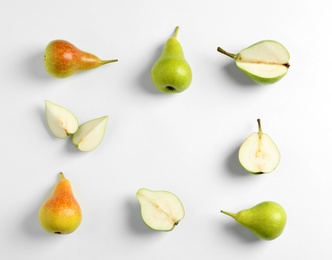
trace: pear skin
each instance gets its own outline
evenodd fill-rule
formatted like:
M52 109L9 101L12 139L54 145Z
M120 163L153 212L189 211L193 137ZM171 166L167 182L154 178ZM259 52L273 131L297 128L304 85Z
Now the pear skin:
M47 46L45 50L44 57L44 64L47 72L55 77L62 78L68 77L77 72L82 71L94 69L105 64L114 62L118 61L117 59L109 60L102 60L95 55L81 50L68 41L62 40L55 40L50 42Z
M232 213L227 211L221 210L221 212L231 217L237 221L241 225L248 229L257 237L264 240L271 240L275 239L281 235L285 227L287 219L286 213L283 207L279 204L275 202L270 201L266 201L256 205L251 208L242 210L236 213Z
M179 27L177 26L174 33L172 37L168 39L165 45L162 53L158 60L154 64L151 71L151 75L153 83L158 90L165 93L179 93L185 90L190 86L192 79L192 72L190 67L184 56L182 47L177 38Z
M56 234L69 234L75 231L79 226L81 222L82 218L82 214L81 209L73 194L70 182L65 177L61 171L59 178L59 180L55 186L53 191L51 195L44 203L41 207L39 213L39 220L42 227L48 232Z

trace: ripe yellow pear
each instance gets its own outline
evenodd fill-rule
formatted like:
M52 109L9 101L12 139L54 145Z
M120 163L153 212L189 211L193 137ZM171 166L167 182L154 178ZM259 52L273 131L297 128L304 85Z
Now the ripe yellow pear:
M68 77L77 72L96 68L105 64L118 61L117 59L111 60L102 60L95 55L81 50L68 41L62 40L52 40L47 46L45 50L44 59L44 64L47 72L55 77L62 78Z
M39 213L39 220L42 227L47 231L51 233L58 234L68 234L73 232L77 229L81 222L82 216L81 209L73 194L70 182L66 179L63 173L61 171L59 180L54 189L51 195L44 203L41 207Z

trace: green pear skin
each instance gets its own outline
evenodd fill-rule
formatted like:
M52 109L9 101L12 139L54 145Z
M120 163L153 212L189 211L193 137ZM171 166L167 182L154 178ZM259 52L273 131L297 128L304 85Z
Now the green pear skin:
M251 208L239 211L238 213L232 213L227 211L221 210L221 212L232 217L241 225L248 229L257 237L264 240L271 240L275 239L281 235L285 227L287 219L286 213L283 207L279 204L275 202L269 201L264 202L260 203Z
M151 75L153 83L158 90L165 93L178 93L182 92L187 89L190 85L192 81L192 72L190 67L184 56L182 47L177 38L179 27L177 26L174 33L172 37L168 39L165 45L162 53L158 60L154 64L151 71Z
M111 60L102 60L95 55L81 50L68 41L62 40L52 40L47 46L45 50L44 57L44 63L46 71L51 75L55 77L61 78L65 78L70 76L77 72L82 71L94 69L105 64L114 62L118 61L117 59Z

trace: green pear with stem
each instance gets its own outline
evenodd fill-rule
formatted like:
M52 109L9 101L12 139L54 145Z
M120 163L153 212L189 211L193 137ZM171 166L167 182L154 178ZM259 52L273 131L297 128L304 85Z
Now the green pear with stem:
M177 26L174 33L172 37L168 39L164 47L161 55L155 63L152 68L151 73L152 81L156 88L162 92L167 93L179 93L185 90L190 86L192 79L192 72L190 67L184 56L182 47L177 38L179 26Z
M260 174L272 172L278 165L280 161L280 153L278 148L268 134L263 133L260 119L257 119L258 125L258 132L255 132L249 135L240 147L238 154L239 161L243 168L250 172L254 174Z
M179 198L174 194L168 191L162 190L151 190L144 188L142 188L137 191L136 196L140 204L141 208L141 213L144 223L149 227L154 230L161 231L169 231L173 230L176 225L184 218L185 213L183 205Z
M72 141L80 151L82 151L86 152L91 151L95 149L99 146L103 139L106 131L106 128L108 120L108 116L105 116L90 120L79 126L78 130L74 133L72 137Z
M254 82L260 84L270 84L274 83L278 81L286 75L290 66L289 61L290 57L289 53L285 47L277 41L269 40L265 40L256 43L244 49L236 54L230 53L226 51L220 47L217 48L217 51L230 57L235 60L237 67L250 77Z
M94 69L105 64L114 62L118 61L117 59L107 60L102 60L94 54L81 50L68 41L62 40L52 40L47 46L45 50L44 57L44 64L47 72L51 75L55 77L62 78L68 77L80 71L84 71Z
M82 218L82 214L80 206L77 201L73 193L71 185L69 181L65 177L61 171L59 180L55 186L51 195L41 206L39 212L39 221L44 230L51 233L56 234L69 234L73 232L78 228L81 223Z
M281 235L285 227L287 219L286 213L283 207L279 204L275 202L269 201L264 202L260 203L251 208L242 210L236 213L232 213L227 211L221 210L221 213L228 215L237 221L241 225L248 229L257 237L264 240L271 240L275 239Z
M69 110L63 107L48 100L45 100L46 121L49 128L54 135L55 136L63 139L73 134L77 131L79 124L77 119L75 115Z

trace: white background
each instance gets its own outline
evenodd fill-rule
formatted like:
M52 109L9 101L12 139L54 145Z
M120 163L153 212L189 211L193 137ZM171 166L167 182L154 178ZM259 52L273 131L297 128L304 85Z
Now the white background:
M329 52L331 48L331 1L278 0L227 1L207 0L203 1L175 0L109 1L65 0L49 1L33 0L27 1L11 0L2 4L0 11L1 37L0 62L1 108L0 253L2 259L247 259L331 259L332 228L331 119L331 65ZM236 66L232 60L216 51L218 46L234 53L264 38L281 42L291 53L289 73L275 85L262 86L254 84ZM103 115L109 115L107 131L101 146L89 153L78 152L69 139L63 140L53 137L46 125L44 103L46 98L71 110L81 123ZM61 170L70 181L83 212L83 223L72 235L60 236L47 233L40 227L38 220L39 207L52 191ZM180 28L178 37L193 71L193 81L189 89L180 94L168 95L158 92L151 83L150 68L178 24ZM64 79L53 78L45 72L43 65L43 53L47 43L55 39L65 39L103 59L119 59L118 63L111 64ZM169 190L178 195L185 207L186 216L172 232L153 232L143 223L135 194L140 187ZM221 214L219 210L237 211L271 199L283 205L289 217L283 234L274 241L260 241L229 217ZM282 157L278 168L270 174L257 176L245 172L239 164L237 154L240 144L252 132L257 131L256 118L261 118L263 130L268 133L278 146Z

